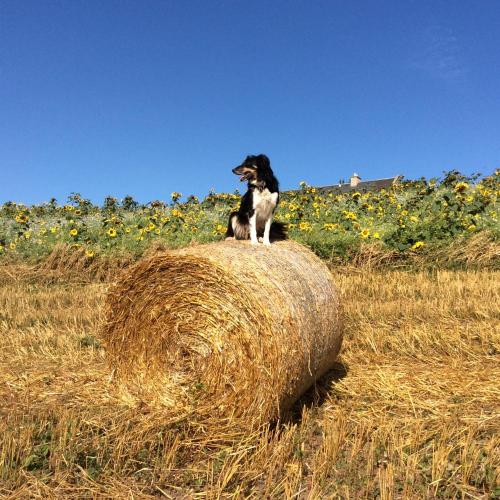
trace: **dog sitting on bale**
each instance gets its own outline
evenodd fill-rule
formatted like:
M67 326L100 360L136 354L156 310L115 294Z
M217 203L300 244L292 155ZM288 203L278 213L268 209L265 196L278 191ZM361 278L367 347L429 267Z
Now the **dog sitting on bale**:
M279 183L271 168L269 158L263 154L255 156L247 156L243 163L231 171L240 177L240 182L247 181L248 185L247 191L242 197L239 210L231 213L226 234L226 239L250 240L252 244L258 244L259 240L263 241L264 245L270 245L271 240L281 240L286 239L286 226L279 222L272 222L272 217L279 201Z

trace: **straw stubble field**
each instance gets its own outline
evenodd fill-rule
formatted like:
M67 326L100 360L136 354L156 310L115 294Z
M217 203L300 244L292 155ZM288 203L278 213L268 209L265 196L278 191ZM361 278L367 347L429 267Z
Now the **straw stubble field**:
M500 338L498 271L458 271L418 272L334 269L332 273L343 297L346 331L339 366L298 402L284 423L248 434L226 427L207 433L184 422L169 422L163 410L122 398L113 385L99 338L107 284L58 280L52 282L18 277L16 268L1 272L0 313L0 496L15 498L38 497L86 497L143 498L164 496L177 498L260 497L332 498L488 498L498 496L500 380L498 357Z

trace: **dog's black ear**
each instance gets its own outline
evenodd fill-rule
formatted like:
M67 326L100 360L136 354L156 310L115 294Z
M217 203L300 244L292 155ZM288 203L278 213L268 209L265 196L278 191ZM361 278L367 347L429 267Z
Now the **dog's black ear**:
M258 158L258 162L259 166L266 168L270 168L270 162L269 158L265 155L264 154L260 154L257 158Z

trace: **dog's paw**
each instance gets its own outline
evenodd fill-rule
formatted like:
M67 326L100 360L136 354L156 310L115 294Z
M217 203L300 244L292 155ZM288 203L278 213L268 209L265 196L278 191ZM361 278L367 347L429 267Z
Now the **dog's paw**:
M253 245L257 245L259 244L258 240L251 240L251 244Z
M271 246L271 242L269 241L265 241L262 243L266 246Z

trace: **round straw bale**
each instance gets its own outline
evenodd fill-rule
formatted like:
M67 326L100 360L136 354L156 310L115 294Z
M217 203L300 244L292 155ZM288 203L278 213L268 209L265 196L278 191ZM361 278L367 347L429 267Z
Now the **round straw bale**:
M168 406L173 415L189 415L222 423L241 419L252 426L277 418L316 380L331 368L340 349L342 333L337 293L328 267L307 248L292 241L276 242L270 246L252 245L246 241L227 241L175 250L144 259L127 271L109 292L103 338L115 374L131 394Z

